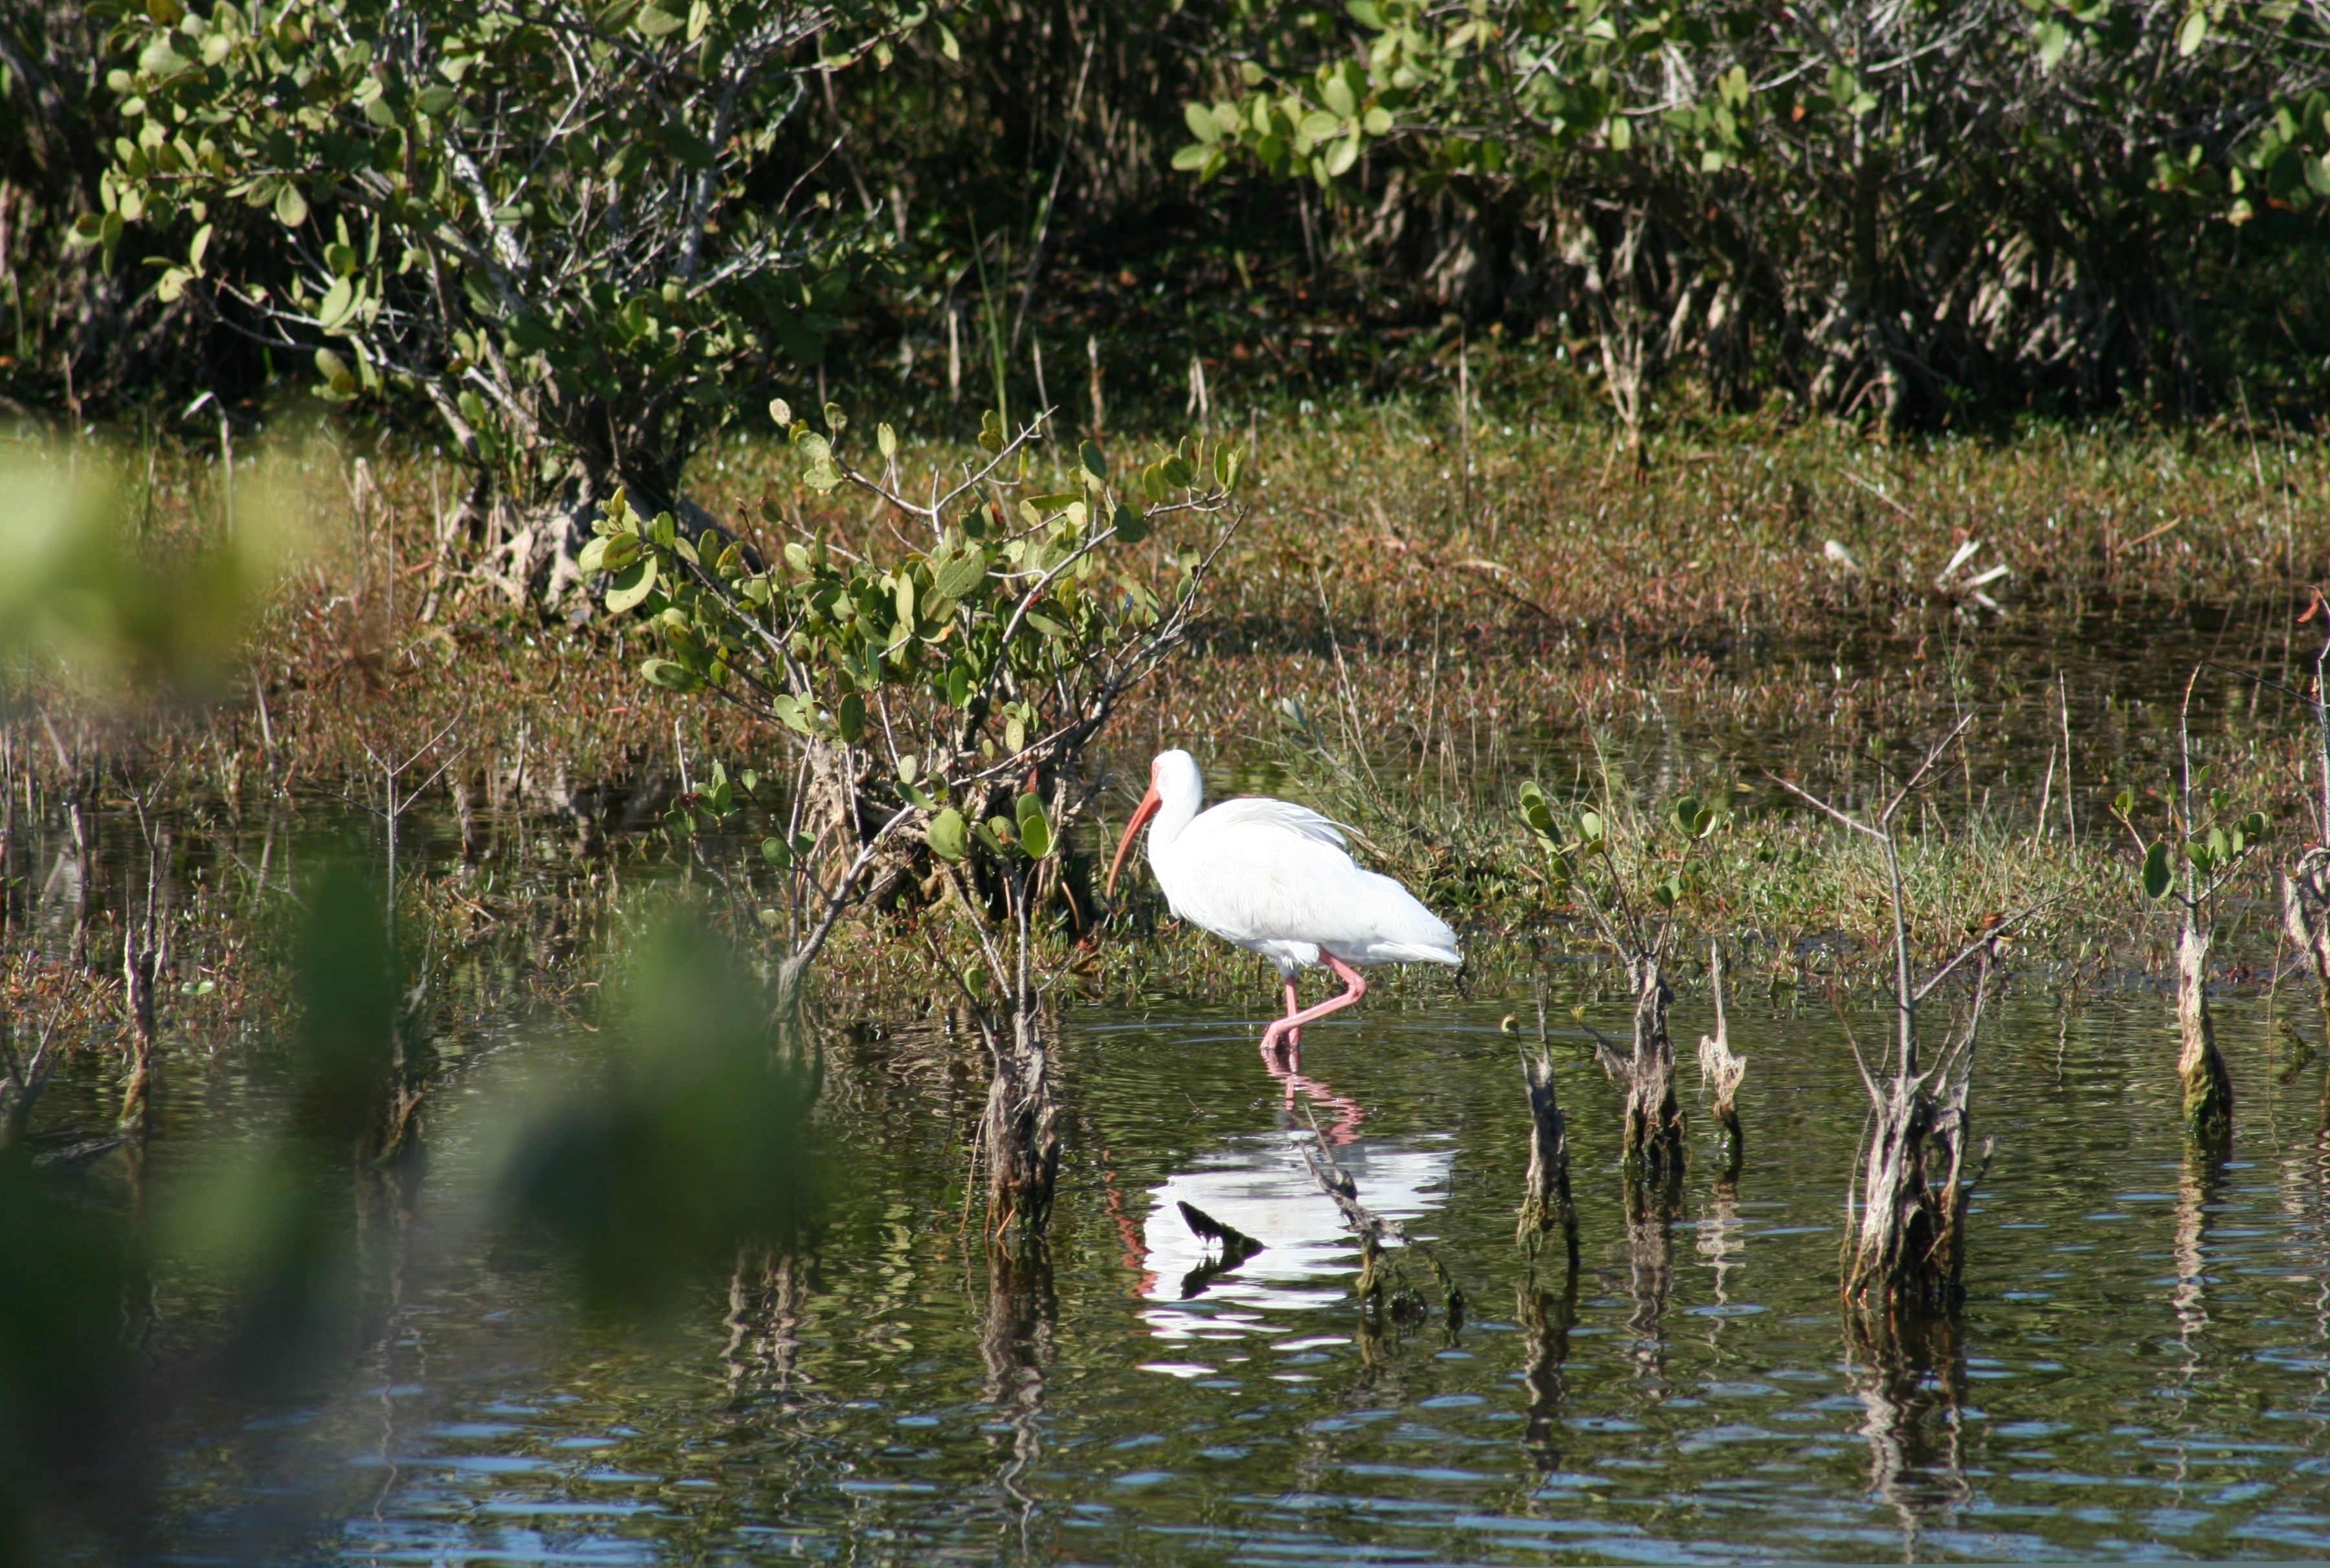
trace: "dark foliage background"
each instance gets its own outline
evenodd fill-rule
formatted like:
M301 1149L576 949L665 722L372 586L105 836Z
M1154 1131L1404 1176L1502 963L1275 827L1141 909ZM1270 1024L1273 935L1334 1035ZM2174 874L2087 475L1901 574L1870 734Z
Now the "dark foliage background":
M1379 392L1452 371L1456 330L1535 346L1503 390L1519 400L1608 401L1612 300L1636 312L1645 395L1739 408L1778 395L1792 408L1931 426L2042 412L2307 414L2330 380L2330 262L2317 193L2330 188L2324 18L2313 5L2062 4L1792 7L1793 33L1752 5L1482 5L1464 14L1259 0L977 0L936 7L887 63L826 71L753 173L753 195L868 220L886 241L881 269L827 344L768 366L774 381L923 404L1033 404L1038 389L1088 424L1094 356L1111 416L1138 421L1189 408L1193 354L1215 399L1351 384ZM102 26L65 0L5 0L0 26L0 393L24 408L114 412L184 404L205 390L243 403L308 379L193 295L165 304L132 247L113 260L64 243L75 218L101 210L100 176L122 123ZM1202 181L1174 164L1194 105L1251 107L1257 88L1301 109L1339 71L1393 115L1330 186L1240 150ZM1820 51L1858 62L1879 108L1836 122L1897 137L1890 159L1871 164L1882 255L1868 278L1829 268L1840 230L1817 213L1836 150L1787 116L1835 87ZM1573 93L1596 72L1643 132L1623 155L1590 123L1553 134L1510 67L1533 47ZM1724 66L1749 67L1760 120L1741 102L1728 168L1700 166L1713 130L1678 125L1691 105L1721 104ZM1413 24L1452 66L1404 93L1366 63L1388 27ZM1500 30L1451 53L1444 34L1472 14ZM1889 324L1890 349L1837 328L1839 316ZM247 252L223 263L262 279L280 259ZM1587 39L1601 23L1624 47Z

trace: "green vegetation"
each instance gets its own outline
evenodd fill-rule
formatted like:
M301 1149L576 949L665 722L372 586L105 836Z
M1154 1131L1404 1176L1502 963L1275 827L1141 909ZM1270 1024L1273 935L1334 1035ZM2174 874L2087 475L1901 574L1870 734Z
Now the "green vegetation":
M1080 1169L1139 1247L1089 1105L1065 1092L1067 1001L1249 1004L1264 969L1092 874L1148 753L1188 745L1230 789L1300 797L1460 930L1464 971L1386 976L1376 1006L1535 997L1619 1084L1625 1245L1651 1339L1691 1138L1668 1020L1719 945L1738 1000L1787 1015L1886 1013L1885 1045L1856 1062L1871 1113L1844 1292L1885 1328L1960 1305L1976 1026L1986 1008L2176 980L2183 1121L2204 1164L2235 1129L2210 987L2279 985L2290 941L2330 1007L2330 863L2291 823L2330 828L2320 590L2330 571L2330 468L2315 418L2329 378L2330 34L2297 5L1683 5L1031 0L497 0L457 10L396 0L29 0L1 7L0 261L0 1250L30 1261L0 1299L0 1561L36 1550L40 1494L166 1439L147 1405L296 1397L359 1337L351 1273L405 1284L427 1155L464 1103L451 1210L614 1317L679 1309L729 1262L732 1354L840 1207L869 1131L930 1138L989 1280L988 1391L1033 1453L1058 1176ZM1577 1295L1576 1227L1520 1308L1541 1436ZM214 1103L173 1091L195 1070L269 1088L215 1169L148 1158ZM1539 1217L1578 1218L1551 1044L1530 1069ZM1340 1117L1310 1168L1369 1246L1391 1234L1333 1155L1368 1112L1287 1063L1272 1075ZM1737 1228L1739 1063L1717 1024L1727 1211ZM98 1434L57 1469L40 1446L81 1396ZM76 1228L62 1184L102 1166L104 1227ZM912 1204L884 1220L901 1258L932 1245ZM2211 1176L2187 1172L2179 1208L2197 1236ZM1630 1009L1631 1054L1590 1027Z

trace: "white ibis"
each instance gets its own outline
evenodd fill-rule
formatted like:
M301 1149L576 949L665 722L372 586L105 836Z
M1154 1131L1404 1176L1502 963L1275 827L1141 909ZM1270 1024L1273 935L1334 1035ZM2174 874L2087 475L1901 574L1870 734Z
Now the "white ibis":
M1266 1027L1260 1046L1267 1061L1281 1042L1299 1049L1301 1026L1361 1000L1368 987L1359 968L1391 962L1462 963L1455 934L1397 881L1355 864L1336 824L1307 808L1268 798L1236 798L1201 812L1204 782L1194 757L1177 748L1152 760L1150 784L1124 832L1106 882L1111 893L1137 832L1149 824L1149 861L1175 915L1275 963L1283 980L1287 1014ZM1296 977L1301 968L1324 965L1344 982L1346 990L1306 1010L1300 1007Z

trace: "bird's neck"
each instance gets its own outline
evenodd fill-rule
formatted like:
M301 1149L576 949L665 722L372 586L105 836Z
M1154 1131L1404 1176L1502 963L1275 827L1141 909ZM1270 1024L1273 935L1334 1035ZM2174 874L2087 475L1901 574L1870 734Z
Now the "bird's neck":
M1170 852L1174 843L1198 814L1202 805L1202 796L1174 793L1162 798L1149 831L1149 845L1152 863L1160 850Z

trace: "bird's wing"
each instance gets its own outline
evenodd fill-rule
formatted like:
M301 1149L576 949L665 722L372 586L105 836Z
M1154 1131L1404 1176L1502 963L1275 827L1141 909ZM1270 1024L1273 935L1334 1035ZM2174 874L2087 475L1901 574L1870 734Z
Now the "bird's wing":
M1357 961L1457 961L1454 935L1394 880L1356 866L1343 847L1342 835L1330 820L1303 808L1269 799L1234 800L1200 815L1177 841L1171 897L1182 916L1235 942L1292 941L1317 945Z
M1340 827L1312 809L1280 799L1255 797L1229 799L1204 812L1201 819L1208 829L1218 831L1236 829L1276 829L1340 849L1347 843Z

